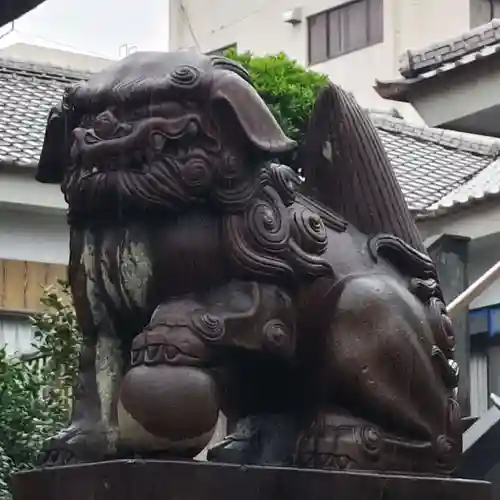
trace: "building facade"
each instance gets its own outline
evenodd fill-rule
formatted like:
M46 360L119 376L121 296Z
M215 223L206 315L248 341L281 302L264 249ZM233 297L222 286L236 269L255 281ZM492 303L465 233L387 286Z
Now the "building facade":
M500 110L500 100L497 90L500 83L500 19L496 19L447 39L439 39L428 45L407 52L401 68L401 75L393 80L377 82L376 88L379 94L387 99L409 103L416 109L427 124L440 128L445 136L450 129L493 137L500 137L498 118ZM445 230L454 234L469 238L468 249L468 272L469 283L475 281L500 260L500 161L497 159L468 181L442 199L440 203L447 210L433 219L421 223L421 229L430 234L439 234ZM500 394L500 281L499 279L470 304L469 321L471 405L474 414L480 415L491 406L490 393ZM500 15L499 3L491 4L493 15ZM467 207L467 214L462 216L455 210L459 207ZM455 165L455 170L460 170L459 165Z
M69 236L65 218L66 205L59 187L54 185L44 185L36 182L34 176L43 140L46 121L51 107L57 105L66 86L87 77L89 71L97 71L109 64L109 60L24 44L16 44L0 51L0 345L4 345L9 354L29 354L32 349L32 337L30 315L41 308L40 299L44 287L56 284L58 278L65 279L69 250Z
M353 93L360 103L367 108L386 109L395 107L408 119L419 120L411 105L386 102L373 90L375 79L387 80L398 76L399 58L404 51L424 46L431 42L455 36L500 14L500 2L495 0L311 0L304 2L293 0L213 0L209 2L198 0L170 0L170 49L197 48L203 52L219 51L229 47L236 47L238 51L251 51L257 55L274 54L282 51L302 64L329 75L332 80Z

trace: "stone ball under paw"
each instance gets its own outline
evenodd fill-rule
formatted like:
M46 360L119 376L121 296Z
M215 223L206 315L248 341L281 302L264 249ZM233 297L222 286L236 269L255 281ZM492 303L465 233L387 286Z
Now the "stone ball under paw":
M194 367L161 365L151 366L141 365L132 368L125 376L122 384L118 409L118 415L121 438L122 442L138 451L162 451L176 453L184 453L194 456L208 444L214 432L219 413L219 404L216 383L207 371Z

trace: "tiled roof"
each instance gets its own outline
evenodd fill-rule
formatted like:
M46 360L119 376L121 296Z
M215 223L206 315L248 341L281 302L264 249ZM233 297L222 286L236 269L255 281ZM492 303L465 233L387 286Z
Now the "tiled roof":
M385 114L369 112L378 130L410 208L418 214L423 215L436 211L440 213L449 206L460 204L465 195L458 189L465 188L475 179L482 179L477 174L490 167L500 152L500 140L463 134L455 132L409 124L401 119ZM24 166L35 166L38 160L43 139L47 116L50 108L59 102L64 88L69 84L87 78L88 74L73 72L65 69L24 64L0 59L0 163ZM478 183L472 191L477 198L481 189ZM500 185L500 173L489 182ZM488 183L488 190L494 191Z
M500 19L493 20L472 30L453 38L432 44L420 50L408 50L401 55L399 62L399 68L402 78L386 82L376 81L375 89L383 98L406 101L406 94L410 87L419 82L432 79L474 62L483 60L490 57L500 55Z
M451 209L462 207L466 207L491 198L500 195L500 159L497 159L472 178L455 189L435 203L428 207L428 215L433 216L437 216L443 213L447 213Z
M0 59L0 162L21 165L36 164L39 156L48 114L51 107L59 103L63 90L67 85L86 77L87 75L59 68L20 63L13 61Z
M382 115L372 114L372 119L381 137L397 178L411 210L420 213L433 210L434 205L445 196L474 177L493 162L500 153L500 139L486 137L410 124L400 119Z

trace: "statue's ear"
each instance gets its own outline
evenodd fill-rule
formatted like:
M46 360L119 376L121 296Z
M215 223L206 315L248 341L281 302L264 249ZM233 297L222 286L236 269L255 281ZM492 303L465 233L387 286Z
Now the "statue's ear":
M52 108L48 117L42 149L38 164L37 172L35 177L38 182L45 183L60 183L63 179L66 166L69 159L69 151L73 122L71 114L62 103L60 106Z
M212 90L212 98L215 105L219 102L224 102L229 106L237 121L252 145L258 150L271 156L284 154L294 150L297 146L296 142L286 136L269 109L253 87L245 80L233 72L224 70L217 70Z

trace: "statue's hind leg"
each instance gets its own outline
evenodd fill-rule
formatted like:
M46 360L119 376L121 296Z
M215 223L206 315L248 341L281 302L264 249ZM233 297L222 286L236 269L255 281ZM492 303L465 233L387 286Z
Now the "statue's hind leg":
M452 467L460 448L459 413L452 389L441 376L439 359L435 359L436 341L426 306L408 290L402 279L398 281L386 275L374 276L366 275L348 280L335 299L335 304L323 304L324 311L333 310L331 320L318 352L321 357L316 380L321 398L321 409L312 425L304 434L299 444L298 462L302 465L319 467L394 470L414 472L439 472Z

